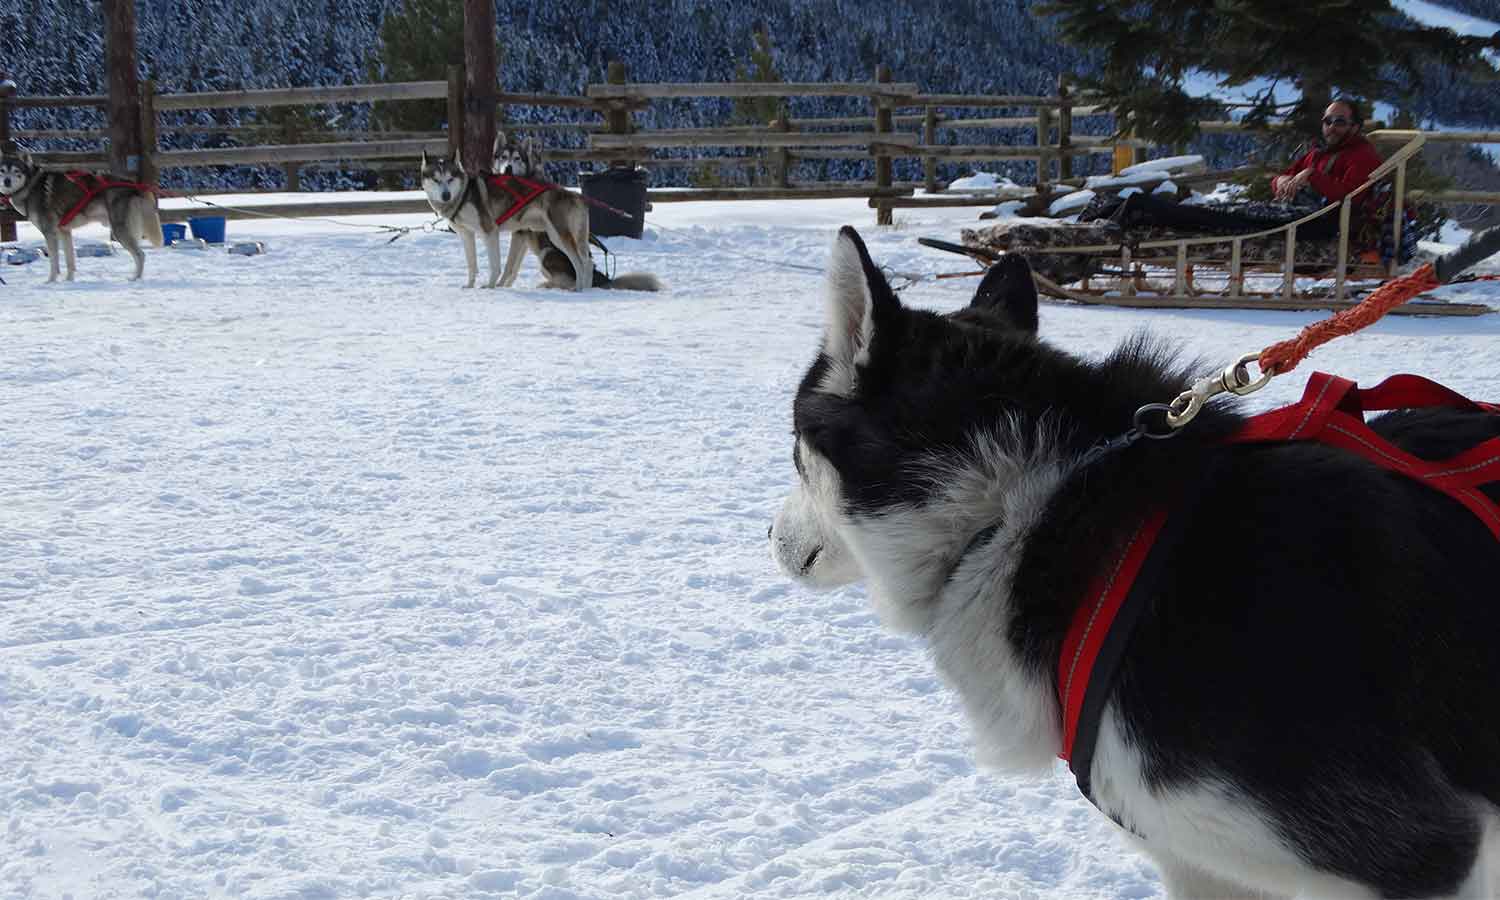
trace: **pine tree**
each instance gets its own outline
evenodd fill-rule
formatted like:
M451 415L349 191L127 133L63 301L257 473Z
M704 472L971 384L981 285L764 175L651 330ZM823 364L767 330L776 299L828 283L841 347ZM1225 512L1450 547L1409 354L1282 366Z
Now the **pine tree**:
M1324 108L1335 93L1406 105L1421 91L1434 63L1476 78L1494 78L1495 72L1480 53L1486 48L1500 47L1500 33L1491 38L1458 36L1449 29L1421 26L1397 14L1388 0L1215 0L1209 3L1186 0L1141 0L1105 4L1087 0L1047 0L1036 12L1055 17L1064 41L1100 54L1099 74L1082 82L1116 112L1117 120L1141 135L1165 143L1180 143L1197 135L1197 121L1223 112L1220 102L1192 95L1186 88L1187 77L1197 71L1219 77L1221 87L1239 87L1261 78L1270 85L1257 93L1249 119L1263 124L1289 105L1285 118L1301 134L1315 133ZM1295 103L1277 104L1277 90L1289 87Z
M784 80L775 64L769 32L763 22L756 22L752 30L752 44L747 61L735 62L734 81L740 83L777 83ZM774 120L787 117L788 113L783 97L742 97L733 99L731 122L763 126ZM723 173L705 165L694 178L694 183L700 186L716 186L723 183ZM754 166L749 174L753 181L764 182L770 173L762 166Z
M407 0L404 7L387 15L381 25L379 33L380 48L373 56L369 68L369 79L374 82L401 82L447 79L447 67L464 63L464 26L463 5L453 0ZM404 131L433 131L443 129L447 119L446 101L441 100L378 103L374 105L373 120L379 128Z
M748 61L737 63L735 67L735 81L741 83L777 83L784 80L775 65L769 33L763 23L757 23L752 35L753 42ZM746 97L735 99L732 120L739 123L764 125L781 114L783 105L779 98L769 97Z

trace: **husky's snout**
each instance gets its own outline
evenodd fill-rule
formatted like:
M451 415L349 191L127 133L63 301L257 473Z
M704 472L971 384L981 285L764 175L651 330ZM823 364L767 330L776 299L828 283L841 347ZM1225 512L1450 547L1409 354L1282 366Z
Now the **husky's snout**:
M768 531L772 554L780 569L790 577L817 587L831 588L859 580L861 573L837 532L823 522L815 504L811 502L808 492L799 487L787 498Z

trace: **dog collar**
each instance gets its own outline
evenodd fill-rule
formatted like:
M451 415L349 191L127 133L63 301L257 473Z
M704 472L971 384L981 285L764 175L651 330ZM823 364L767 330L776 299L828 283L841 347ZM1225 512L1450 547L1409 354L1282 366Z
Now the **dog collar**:
M37 181L29 179L26 185L19 190L9 195L0 195L0 202L8 206L23 217L29 217L26 208L17 202L18 199L28 194L33 188Z
M1146 419L1150 413L1170 411L1170 407L1164 404L1149 404L1141 407L1136 411L1132 428L1118 436L1102 440L1083 454L1074 473L1095 463L1114 452L1126 449L1145 438L1154 439L1170 438L1176 434L1174 430L1162 431L1152 429ZM982 528L969 541L959 555L950 571L949 580L963 559L997 533L1003 522L998 520Z

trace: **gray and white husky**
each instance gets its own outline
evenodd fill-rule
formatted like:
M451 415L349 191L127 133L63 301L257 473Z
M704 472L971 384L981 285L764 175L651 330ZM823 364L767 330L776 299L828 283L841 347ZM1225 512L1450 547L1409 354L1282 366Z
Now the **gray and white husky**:
M88 196L88 192L65 174L41 169L27 153L0 157L0 193L16 211L40 231L45 241L50 262L49 283L58 280L62 256L66 258L66 280L73 281L76 270L76 257L72 232L80 226L91 223L109 225L112 239L120 243L135 261L135 271L130 280L141 279L145 257L140 244L142 238L157 248L164 243L155 194L124 186L106 188L95 195L65 225L61 221Z
M1309 442L1224 443L1244 420L1214 403L1171 440L1114 443L1144 404L1167 402L1192 383L1192 376L1153 342L1137 338L1101 361L1080 359L1039 340L1037 294L1024 259L1010 256L990 269L969 307L946 315L903 307L853 229L845 228L831 252L822 346L799 386L793 408L796 485L768 532L773 556L790 577L819 588L861 581L886 625L924 636L936 666L961 700L982 761L1047 773L1064 748L1060 652L1072 622L1092 624L1089 584L1113 574L1143 515L1172 498L1167 524L1136 587L1146 592L1099 695L1091 760L1074 771L1086 795L1156 862L1171 898L1316 897L1495 897L1500 828L1500 544L1481 518L1446 495L1349 452ZM1441 461L1500 436L1500 413L1427 408L1386 413L1367 422L1382 439L1423 460ZM1500 482L1474 489L1500 505Z
M471 176L465 171L460 150L451 159L446 157L429 158L424 151L420 163L421 183L430 207L459 234L463 242L467 266L466 288L473 288L477 275L477 237L485 240L489 271L486 288L494 288L500 277L499 230L489 204L487 187L482 177Z
M537 257L546 278L545 286L577 290L587 286L644 291L660 291L662 286L654 275L642 272L626 273L610 277L593 266L589 236L589 215L585 200L580 195L554 186L501 226L513 233L502 284L509 285L527 249ZM499 131L493 147L492 172L497 176L515 176L526 179L543 178L541 154L532 141L518 142ZM491 191L492 205L503 208L508 201L505 193L492 184Z
M629 273L610 278L593 267L590 249L587 205L581 196L566 189L538 181L547 187L511 213L519 195L529 193L523 184L508 180L509 175L530 181L541 177L540 161L533 145L512 143L501 131L494 142L490 176L472 176L465 172L460 156L429 159L424 152L421 161L421 182L431 208L450 223L464 241L468 273L467 287L473 287L477 274L477 238L484 237L489 264L487 287L510 287L528 250L535 254L546 278L542 286L578 290L594 287L649 291L661 290L659 280L647 273ZM503 272L500 267L500 233L510 232L511 240ZM581 273L591 273L591 277L579 278Z

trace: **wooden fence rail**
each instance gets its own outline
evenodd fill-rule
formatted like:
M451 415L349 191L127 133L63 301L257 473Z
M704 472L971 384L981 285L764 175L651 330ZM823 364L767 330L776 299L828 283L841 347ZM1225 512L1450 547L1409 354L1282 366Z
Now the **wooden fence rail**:
M576 131L586 136L586 146L547 150L549 161L623 163L657 168L757 166L771 172L769 187L650 191L651 202L681 202L693 199L760 199L840 196L868 198L880 221L889 222L892 208L914 205L981 205L993 199L975 195L913 198L911 184L897 185L891 174L891 160L921 158L929 194L941 189L935 174L940 162L1035 161L1039 192L1079 183L1070 177L1074 158L1132 150L1138 154L1151 145L1128 137L1075 135L1074 120L1109 113L1084 97L1070 96L1064 84L1055 96L920 93L917 84L893 81L883 66L871 81L831 83L629 83L621 66L611 64L609 83L588 85L581 95L493 93L498 111L510 106L571 109L598 114L598 121L503 123L503 129L522 133ZM358 163L386 170L410 167L419 153L443 154L455 146L454 132L465 114L462 69L444 81L162 94L143 84L141 103L145 169L233 165L281 165L295 184L296 166ZM203 110L431 100L446 99L451 119L449 132L297 131L276 123L227 126L159 123L159 114ZM691 97L750 98L863 98L870 103L869 115L776 118L767 124L640 130L632 116L655 101ZM12 109L109 108L108 96L79 96L0 96L0 134L27 140L83 140L108 142L106 127L6 131ZM792 184L788 174L799 161L871 160L876 168L874 182ZM238 139L276 141L258 146L165 150L157 142L159 134L223 135ZM1034 131L1034 144L942 144L939 132L957 130ZM1435 203L1500 203L1500 193L1461 191L1412 192L1412 197ZM45 165L76 167L107 162L106 151L37 152ZM1425 132L1428 140L1500 144L1500 131ZM1406 141L1416 132L1386 129L1371 131L1372 141ZM1032 109L1033 113L966 117L953 110ZM1202 122L1206 134L1245 131L1238 122ZM302 203L257 208L259 214L295 215ZM706 148L744 151L733 155L680 154ZM310 204L308 214L328 214L329 204Z
M592 100L644 100L701 97L734 98L829 97L867 97L872 96L909 98L918 91L915 83L800 83L782 82L768 83L746 82L738 83L592 84L587 86L585 95Z
M159 111L316 105L331 103L437 99L447 98L448 84L444 80L402 83L302 88L163 94L156 96L156 106Z
M700 133L691 134L649 131L640 131L625 135L596 134L591 136L590 145L597 148L618 150L628 148L637 152L660 148L671 148L719 146L756 147L792 147L801 146L818 147L863 146L893 147L916 150L918 136L897 134L883 135L879 141L872 144L873 134L863 132L841 133L764 132L756 133L727 133L705 128Z
M415 158L423 153L441 155L448 150L447 138L422 140L282 145L265 145L256 147L158 151L152 156L159 167L175 167L221 165L275 164L340 159L354 160L399 157Z

